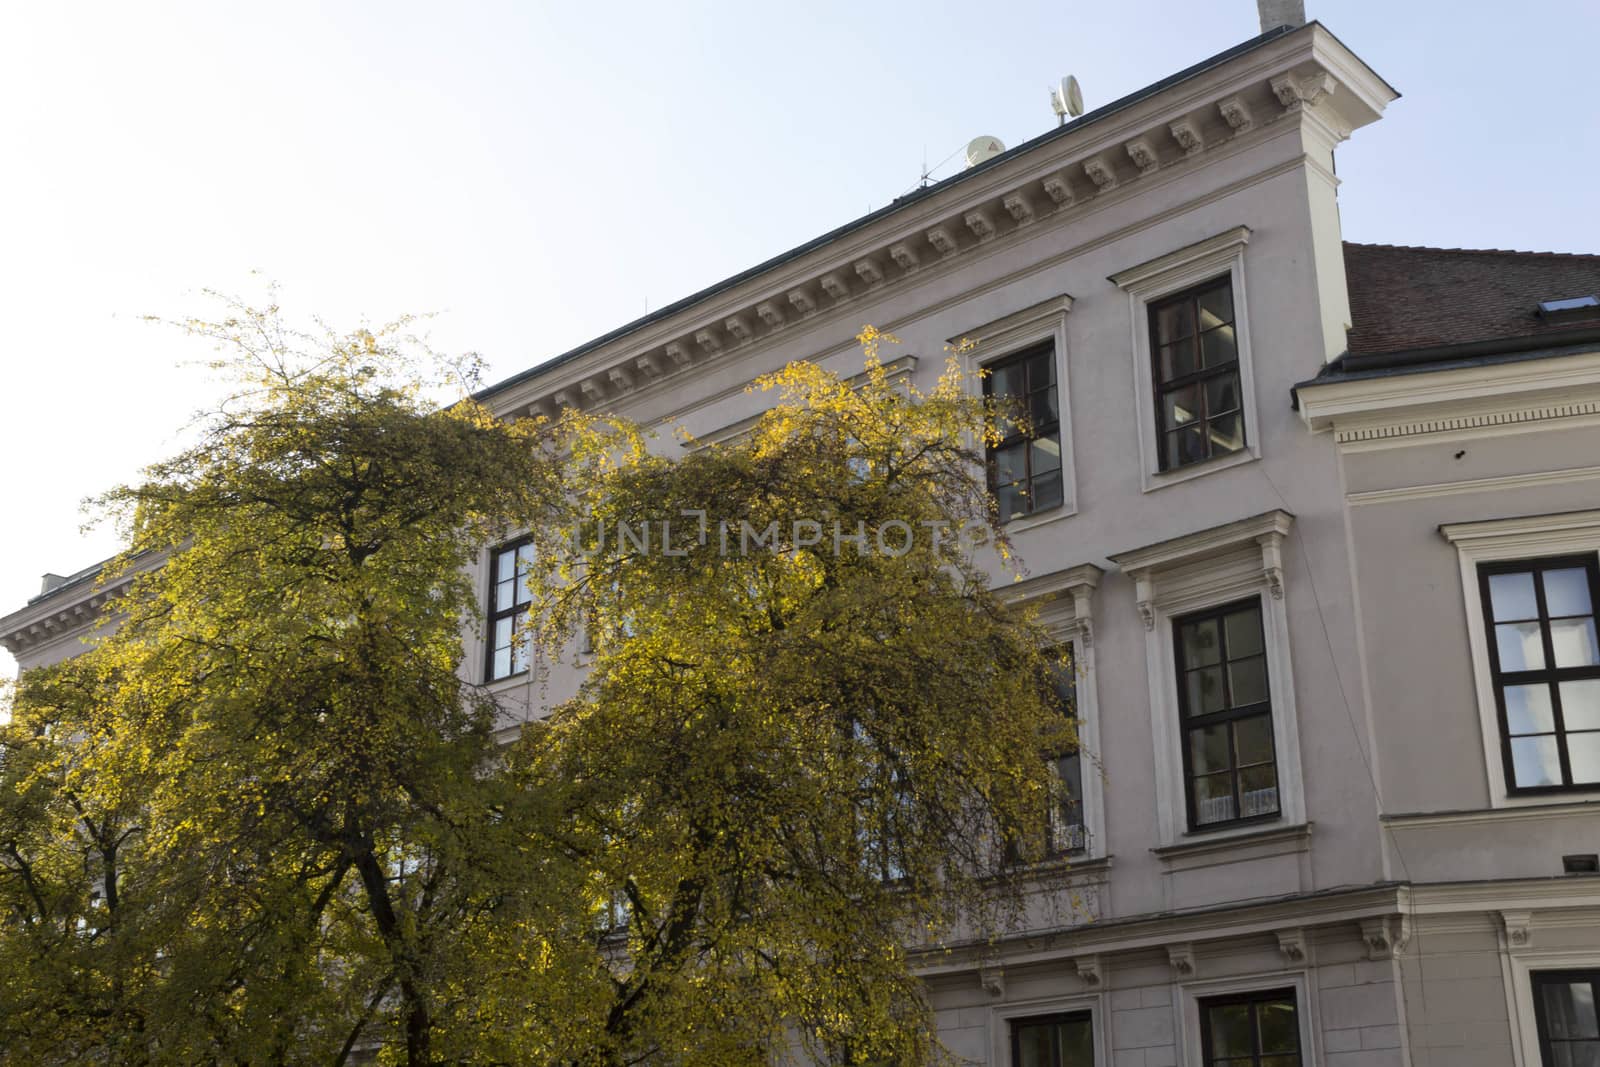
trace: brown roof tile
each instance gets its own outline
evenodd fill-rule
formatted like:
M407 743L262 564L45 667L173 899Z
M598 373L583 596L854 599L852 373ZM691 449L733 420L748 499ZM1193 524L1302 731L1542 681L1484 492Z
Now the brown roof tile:
M1350 354L1358 356L1425 349L1451 345L1554 334L1585 326L1600 326L1600 314L1582 321L1548 322L1538 314L1539 302L1600 294L1600 255L1426 248L1346 243L1344 251L1353 325L1347 337Z

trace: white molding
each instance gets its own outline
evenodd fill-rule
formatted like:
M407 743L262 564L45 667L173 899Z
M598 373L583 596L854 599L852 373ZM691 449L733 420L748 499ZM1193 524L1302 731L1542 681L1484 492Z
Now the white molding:
M1548 795L1509 796L1501 742L1498 707L1491 674L1488 641L1478 571L1480 563L1511 561L1555 556L1600 553L1600 509L1565 513L1446 524L1439 528L1441 535L1456 546L1485 762L1484 766L1491 805L1496 808L1549 805Z
M1109 994L1102 991L1030 999L994 1005L989 1008L987 1029L989 1033L990 1063L998 1066L1011 1063L1010 1026L1013 1021L1033 1017L1073 1012L1090 1012L1095 1067L1108 1067L1112 1062L1106 1021L1109 1015ZM1099 991L1106 983L1102 980L1094 984L1085 979L1086 984L1091 984Z
M1072 436L1076 419L1072 417L1067 328L1067 318L1074 301L1070 295L1062 293L1003 317L973 328L952 341L971 340L976 343L961 355L963 369L969 380L975 380L976 370L1048 339L1054 348L1061 454L1062 502L1060 506L1032 515L1019 517L1006 524L1006 532L1013 535L1076 514L1078 497Z
M1273 511L1109 557L1134 581L1139 611L1146 628L1146 659L1156 763L1156 785L1160 846L1171 847L1202 836L1215 840L1259 834L1263 824L1189 832L1182 755L1183 740L1177 700L1178 679L1172 637L1172 621L1181 615L1256 595L1260 599L1268 666L1280 806L1279 818L1266 826L1291 827L1307 822L1281 548L1295 517L1286 511Z
M1535 802L1520 806L1461 811L1399 813L1386 813L1379 815L1382 822L1397 829L1430 828L1445 826L1483 826L1530 820L1577 818L1585 820L1600 820L1600 799L1550 803L1547 798L1543 803Z
M1261 458L1261 428L1256 400L1256 386L1250 344L1249 315L1243 256L1251 231L1247 226L1240 225L1201 241L1113 274L1109 279L1128 294L1139 443L1143 492L1150 492ZM1246 444L1244 449L1226 456L1165 471L1161 467L1153 398L1154 389L1148 306L1163 297L1227 273L1230 277L1234 308L1234 323Z
M1479 492L1494 493L1595 480L1600 479L1600 466L1586 466L1520 474L1468 479L1452 482L1435 483L1347 493L1346 500L1351 506L1359 506L1416 500Z
M1508 935L1501 938L1502 974L1507 977L1507 1003L1517 1067L1539 1067L1541 1060L1533 995L1532 976L1533 971L1600 969L1600 951L1590 948L1532 950L1512 944Z
M1301 1059L1306 1065L1323 1063L1321 1051L1321 1015L1314 976L1307 965L1303 963L1279 970L1219 979L1195 979L1179 982L1175 991L1177 1023L1178 1064L1182 1067L1198 1067L1201 1063L1199 1001L1205 998L1291 987L1295 992L1297 1021L1300 1029Z

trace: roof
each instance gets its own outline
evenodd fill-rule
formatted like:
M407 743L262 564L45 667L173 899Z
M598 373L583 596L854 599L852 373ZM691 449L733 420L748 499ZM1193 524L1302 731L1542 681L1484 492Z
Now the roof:
M1600 293L1600 255L1411 247L1345 243L1344 252L1352 321L1347 350L1352 357L1419 352L1485 342L1524 341L1531 347L1559 345L1561 336L1585 325L1600 327L1600 315L1554 322L1539 315L1540 302Z
M769 259L593 339L479 391L474 397L482 401L508 388L543 375L594 350L675 315L707 299L779 267L975 177L1046 144L1071 135L1162 92L1287 35L1321 25L1314 20L1299 27L1279 26L1090 112L948 178L895 199L891 203Z

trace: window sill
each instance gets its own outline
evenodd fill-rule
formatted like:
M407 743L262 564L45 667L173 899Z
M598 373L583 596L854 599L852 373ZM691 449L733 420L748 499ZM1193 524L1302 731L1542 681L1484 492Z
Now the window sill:
M1147 493L1256 461L1260 458L1259 448L1248 444L1244 449L1224 457L1216 458L1167 471L1146 472L1142 491Z
M526 685L531 679L531 671L522 671L483 683L483 688L492 693L508 691L519 686Z
M1213 857L1225 853L1224 862L1255 859L1309 850L1313 823L1285 825L1276 821L1227 830L1189 832L1184 835L1186 839L1173 844L1150 848L1151 852L1170 867L1206 866Z
M1025 516L1013 518L1000 525L1001 530L1009 536L1025 532L1077 514L1075 503L1067 502L1052 508Z

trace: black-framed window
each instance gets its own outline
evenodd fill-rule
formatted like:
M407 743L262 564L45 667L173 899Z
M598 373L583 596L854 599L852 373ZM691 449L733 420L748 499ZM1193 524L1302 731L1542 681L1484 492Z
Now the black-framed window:
M1276 817L1280 811L1267 658L1260 598L1254 598L1179 618L1173 623L1188 814L1190 829L1202 829Z
M1011 1067L1093 1067L1095 1061L1091 1012L1082 1011L1016 1019L1011 1022Z
M1596 610L1600 602L1600 572L1595 555L1481 564L1479 574L1508 789L1518 793L1600 788L1600 641L1597 637Z
M1149 333L1153 367L1158 450L1161 470L1169 470L1239 451L1245 447L1246 438L1231 275L1226 275L1149 304Z
M1058 853L1082 852L1088 844L1083 805L1083 777L1082 756L1079 745L1075 744L1069 748L1050 756L1053 790L1052 805L1050 815L1050 851ZM1068 646L1057 651L1062 661L1055 669L1054 694L1056 703L1063 714L1080 726L1076 686L1077 664L1072 646Z
M1600 1017L1597 1013L1597 999L1600 995L1600 970L1582 971L1534 972L1532 978L1536 1021L1543 1067L1572 1067L1600 1063Z
M1002 442L988 451L988 479L998 503L1001 522L1058 506L1063 503L1062 443L1053 340L996 361L985 367L984 387L985 395L1010 400L1028 414L1026 426L1016 420L1006 420Z
M1302 1059L1296 992L1291 988L1259 991L1200 999L1198 1003L1204 1067L1301 1067Z
M528 671L529 651L527 633L517 631L528 615L531 596L527 580L533 559L534 547L531 540L525 538L495 548L490 554L487 629L486 677L491 682Z

